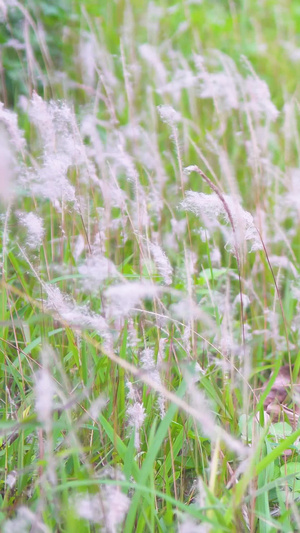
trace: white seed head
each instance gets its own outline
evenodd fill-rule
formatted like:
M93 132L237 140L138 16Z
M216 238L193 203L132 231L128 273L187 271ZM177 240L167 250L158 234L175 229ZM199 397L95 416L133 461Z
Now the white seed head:
M45 232L42 218L35 214L31 212L27 213L22 213L18 216L21 223L27 230L27 244L31 249L36 248L41 246Z
M143 299L151 299L158 295L161 288L148 282L129 282L121 284L113 285L104 292L107 299L109 307L109 312L110 316L125 316L131 312L136 306L140 305Z
M36 373L35 378L36 411L38 419L41 423L45 425L46 429L49 429L51 426L52 417L53 401L55 390L54 382L48 370L44 368Z
M165 253L159 245L150 243L150 250L158 271L163 278L166 285L172 284L172 278L173 270L169 260Z
M181 115L172 107L168 105L161 105L157 107L159 114L163 122L167 123L170 127L174 127L180 120L181 122Z
M108 259L100 254L95 254L88 257L83 264L81 264L78 268L79 273L81 274L83 278L82 282L83 286L86 290L94 291L100 288L104 281L109 278L113 278L118 276L118 272L113 262Z

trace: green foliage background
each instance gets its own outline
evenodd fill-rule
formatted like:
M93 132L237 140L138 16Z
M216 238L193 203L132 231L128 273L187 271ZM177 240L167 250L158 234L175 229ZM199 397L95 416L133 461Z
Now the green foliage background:
M267 532L299 530L299 429L279 423L274 429L263 423L263 401L250 392L247 409L242 386L235 387L235 379L214 362L220 354L201 337L203 327L197 323L192 344L193 357L188 361L181 343L182 323L169 326L164 385L171 392L183 398L187 385L183 375L198 362L206 369L199 387L208 399L217 424L240 441L246 430L249 445L258 444L249 464L244 464L235 481L231 480L241 461L220 439L213 443L196 419L169 401L165 418L160 420L156 406L157 396L147 383L140 386L146 416L141 454L135 455L134 435L128 432L126 409L126 380L133 377L123 361L139 368L139 354L146 342L157 354L161 332L154 320L134 320L141 339L138 349L128 347L128 322L119 334L114 347L118 360L112 360L103 348L101 337L92 332L83 333L80 341L75 329L49 315L41 303L42 288L18 249L23 237L17 221L17 209L35 210L35 198L21 196L9 219L9 239L1 288L1 423L2 445L0 453L1 495L0 528L16 517L17 510L25 504L51 532L100 531L105 527L77 517L73 510L76 496L96 493L100 485L117 485L132 501L121 531L174 532L183 519L193 519L200 531L252 531ZM190 65L194 54L205 56L215 49L233 59L239 71L246 72L242 57L247 57L257 75L267 83L273 104L281 111L268 142L268 158L281 173L299 166L299 146L297 137L288 138L284 130L284 105L293 101L296 125L298 121L300 60L292 61L283 43L290 43L300 52L300 3L296 0L271 0L179 2L135 0L64 1L25 1L8 8L0 26L1 98L5 106L17 112L32 155L39 158L37 135L26 114L18 108L20 95L31 97L33 89L46 100L66 100L76 111L79 124L86 109L96 102L86 88L83 70L78 59L80 37L84 32L93 33L111 58L112 67L126 98L121 49L129 66L139 63L140 75L133 78L133 102L118 113L119 128L130 124L133 111L145 130L154 133L168 179L163 191L164 200L161 221L152 227L161 236L170 229L170 206L175 212L182 198L174 146L168 127L152 115L156 106L169 103L175 107L171 94L165 97L153 88L153 71L139 60L138 47L145 42L160 48L164 65L172 67L171 49ZM276 309L280 315L278 329L287 342L279 352L274 341L258 335L251 340L250 390L260 391L271 369L278 372L282 363L293 362L298 370L298 329L292 327L298 304L290 289L295 276L285 269L278 295L273 278L282 276L278 267L271 271L264 252L249 254L241 272L243 280L251 280L259 300L253 300L243 319L260 332L266 328L265 309ZM102 311L101 294L81 295L72 250L72 236L84 233L82 219L66 209L63 221L47 201L38 205L46 226L45 240L37 261L45 277L50 259L50 283L75 297L77 305L88 304L93 311ZM173 288L185 292L185 241L198 256L198 273L194 277L194 295L221 329L222 311L206 301L211 290L223 289L230 274L237 275L237 264L219 235L214 238L221 251L221 268L213 268L210 258L210 243L199 240L199 220L189 214L190 236L179 243L179 251L167 251L175 273ZM286 181L267 183L263 179L257 184L247 163L246 146L236 141L238 133L247 131L246 120L233 113L227 120L221 143L235 172L243 207L252 213L263 205L276 234L276 219ZM187 136L182 125L178 126L184 165L202 164L197 147L202 148L226 193L227 184L217 155L205 152L206 134L215 132L222 122L211 100L194 97L189 89L183 89L175 108L191 125ZM34 374L40 364L40 352L46 341L58 354L52 369L54 378L60 385L67 409L53 412L53 427L48 452L43 453L44 429L35 414ZM150 275L143 266L134 234L122 245L122 234L112 230L106 242L106 253L127 281ZM288 257L299 274L299 219L292 214L282 227L288 244L273 240L269 254ZM104 200L98 191L86 188L83 193L90 198L90 211L95 217ZM89 407L101 395L108 401L96 421L88 414ZM210 193L209 188L193 173L185 188ZM165 12L152 34L144 21L157 10ZM95 113L99 120L108 121L110 112L100 99ZM56 482L52 484L46 476L48 462L55 456ZM62 225L66 237L62 246L49 244L52 237L61 233ZM148 174L137 160L141 184L148 190ZM71 275L56 274L51 262L68 266ZM12 489L6 484L7 474L16 470L18 479ZM241 318L237 312L230 327L240 336ZM122 481L103 471L106 466L123 472ZM202 505L196 498L195 479L201 478ZM124 174L119 182L130 198L133 194ZM26 37L37 64L31 72ZM243 369L243 362L232 355L233 368ZM237 276L230 281L232 292L239 293ZM98 126L99 137L106 143L106 127ZM173 295L163 294L164 306L173 302ZM145 311L156 311L154 302L145 302ZM291 459L281 455L285 449L292 449ZM70 178L74 184L77 180L75 169ZM287 234L292 226L295 230L291 238ZM162 282L158 272L153 279ZM177 360L173 360L175 343Z

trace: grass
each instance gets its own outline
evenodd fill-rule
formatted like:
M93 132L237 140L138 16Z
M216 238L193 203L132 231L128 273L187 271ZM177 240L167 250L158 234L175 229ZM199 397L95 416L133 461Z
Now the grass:
M300 529L299 439L297 386L299 370L299 164L298 101L300 9L297 1L177 2L123 1L37 2L27 1L2 7L1 44L0 172L1 230L0 353L1 409L0 428L0 531L115 532L291 532ZM280 385L283 365L290 365L289 396L279 417L266 407L266 397Z

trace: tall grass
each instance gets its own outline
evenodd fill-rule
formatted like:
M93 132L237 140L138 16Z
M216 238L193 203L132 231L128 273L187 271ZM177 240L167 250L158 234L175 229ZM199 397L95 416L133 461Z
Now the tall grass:
M298 392L299 356L299 162L300 146L298 130L299 10L297 1L230 2L186 1L174 4L165 1L65 2L59 4L14 1L0 3L1 17L0 193L1 209L1 414L0 431L1 531L118 532L287 532L300 530Z

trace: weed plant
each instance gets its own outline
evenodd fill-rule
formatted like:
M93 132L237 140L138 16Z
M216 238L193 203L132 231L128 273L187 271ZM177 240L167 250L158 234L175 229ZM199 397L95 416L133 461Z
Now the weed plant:
M300 530L300 452L298 418L300 255L300 211L299 62L300 9L297 0L209 1L87 0L58 2L3 0L0 4L1 21L0 182L1 219L0 366L0 529L4 532L149 532L172 533L235 532L286 533Z

